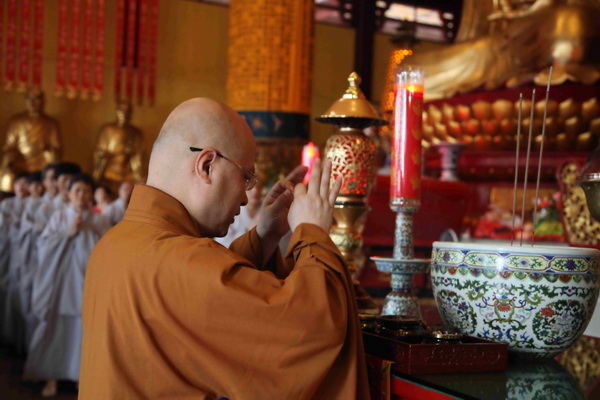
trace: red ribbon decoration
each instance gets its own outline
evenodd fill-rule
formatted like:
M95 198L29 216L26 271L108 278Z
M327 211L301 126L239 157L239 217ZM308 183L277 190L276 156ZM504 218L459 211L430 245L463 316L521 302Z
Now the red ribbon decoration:
M92 0L85 0L84 9L83 41L83 57L82 64L81 87L81 98L85 100L89 99L92 79L92 51L93 17L92 19L94 5Z
M8 0L7 17L8 22L7 25L6 53L5 68L5 90L12 90L14 85L15 75L16 53L16 41L17 19L17 0Z
M71 36L69 56L69 66L68 73L69 75L67 89L67 98L72 99L77 96L79 81L80 48L80 21L81 13L80 0L72 0Z
M117 100L121 98L121 82L122 66L123 48L124 26L125 4L125 0L117 0L116 21L116 30L115 53L115 96Z
M29 54L31 30L31 0L21 0L21 27L19 56L18 69L18 81L17 90L20 92L24 92L28 86L29 74Z
M96 23L96 42L94 66L94 86L92 99L95 101L100 101L103 89L104 73L104 55L105 33L105 0L97 0Z
M3 47L4 39L3 41L4 23L4 1L0 1L0 67L3 59Z
M147 51L147 43L148 41L146 37L148 5L147 0L140 0L139 21L139 32L137 46L137 95L138 105L142 105L144 96L144 79L146 75Z
M134 93L137 97L138 104L142 104L146 93L150 105L154 104L155 90L157 37L158 29L158 0L117 0L116 19L115 70L115 99L120 100L134 101ZM123 83L123 70L125 74Z
M33 61L32 78L32 85L33 89L40 90L41 88L42 66L43 54L42 50L43 48L43 30L44 8L44 0L35 0L34 19L35 22L34 27L33 52L32 63Z
M158 30L158 12L159 0L151 0L150 12L149 41L148 50L149 54L148 67L148 96L149 104L153 105L155 101L155 90L156 68L156 54Z
M56 96L63 96L65 93L67 78L67 62L68 40L68 0L60 0L58 14L59 14L58 29L57 63L56 80L56 88L55 92Z
M128 101L132 99L133 87L133 78L135 65L134 64L135 60L136 34L136 26L137 0L129 0L129 6L127 14L128 18L127 24L126 65L125 97Z

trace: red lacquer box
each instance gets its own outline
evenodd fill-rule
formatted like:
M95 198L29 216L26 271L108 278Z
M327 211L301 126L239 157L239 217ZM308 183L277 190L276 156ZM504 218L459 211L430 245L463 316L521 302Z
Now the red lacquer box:
M420 343L416 344L404 342L399 340L367 332L363 332L364 347L367 354L393 362L392 368L397 371L410 374L452 373L469 372L504 371L507 366L507 344L466 336L462 338L461 343L448 343L440 344Z

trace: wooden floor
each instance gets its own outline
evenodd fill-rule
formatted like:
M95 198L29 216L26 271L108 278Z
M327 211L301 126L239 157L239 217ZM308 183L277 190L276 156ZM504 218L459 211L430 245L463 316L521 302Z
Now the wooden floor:
M5 400L19 400L48 399L41 396L40 393L43 383L22 382L21 377L24 361L22 358L11 355L6 348L0 347L0 399ZM77 395L76 385L71 382L59 382L58 395L51 399L62 400L77 400Z

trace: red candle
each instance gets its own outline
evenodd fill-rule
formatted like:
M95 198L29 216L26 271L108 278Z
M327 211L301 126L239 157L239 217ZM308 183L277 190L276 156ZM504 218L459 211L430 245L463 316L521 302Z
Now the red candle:
M410 69L398 73L398 83L396 87L395 104L394 131L391 166L391 174L390 207L396 211L415 211L420 207L421 160L422 116L423 94L424 90L422 70Z

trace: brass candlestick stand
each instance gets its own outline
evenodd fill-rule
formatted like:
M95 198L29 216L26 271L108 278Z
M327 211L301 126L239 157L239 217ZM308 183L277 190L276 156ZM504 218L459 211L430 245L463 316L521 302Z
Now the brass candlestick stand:
M362 265L361 247L363 242L362 233L366 216L370 209L367 204L367 199L373 186L376 173L375 146L373 141L363 133L367 127L387 124L386 120L380 119L375 109L366 99L359 87L360 79L354 71L348 78L349 86L342 98L336 101L325 114L318 118L318 121L335 125L339 130L327 140L323 158L332 162L332 180L339 176L343 177L343 183L335 205L333 214L335 223L330 232L330 236L344 257L353 277ZM359 312L375 314L380 310L360 285L355 278L354 283Z

